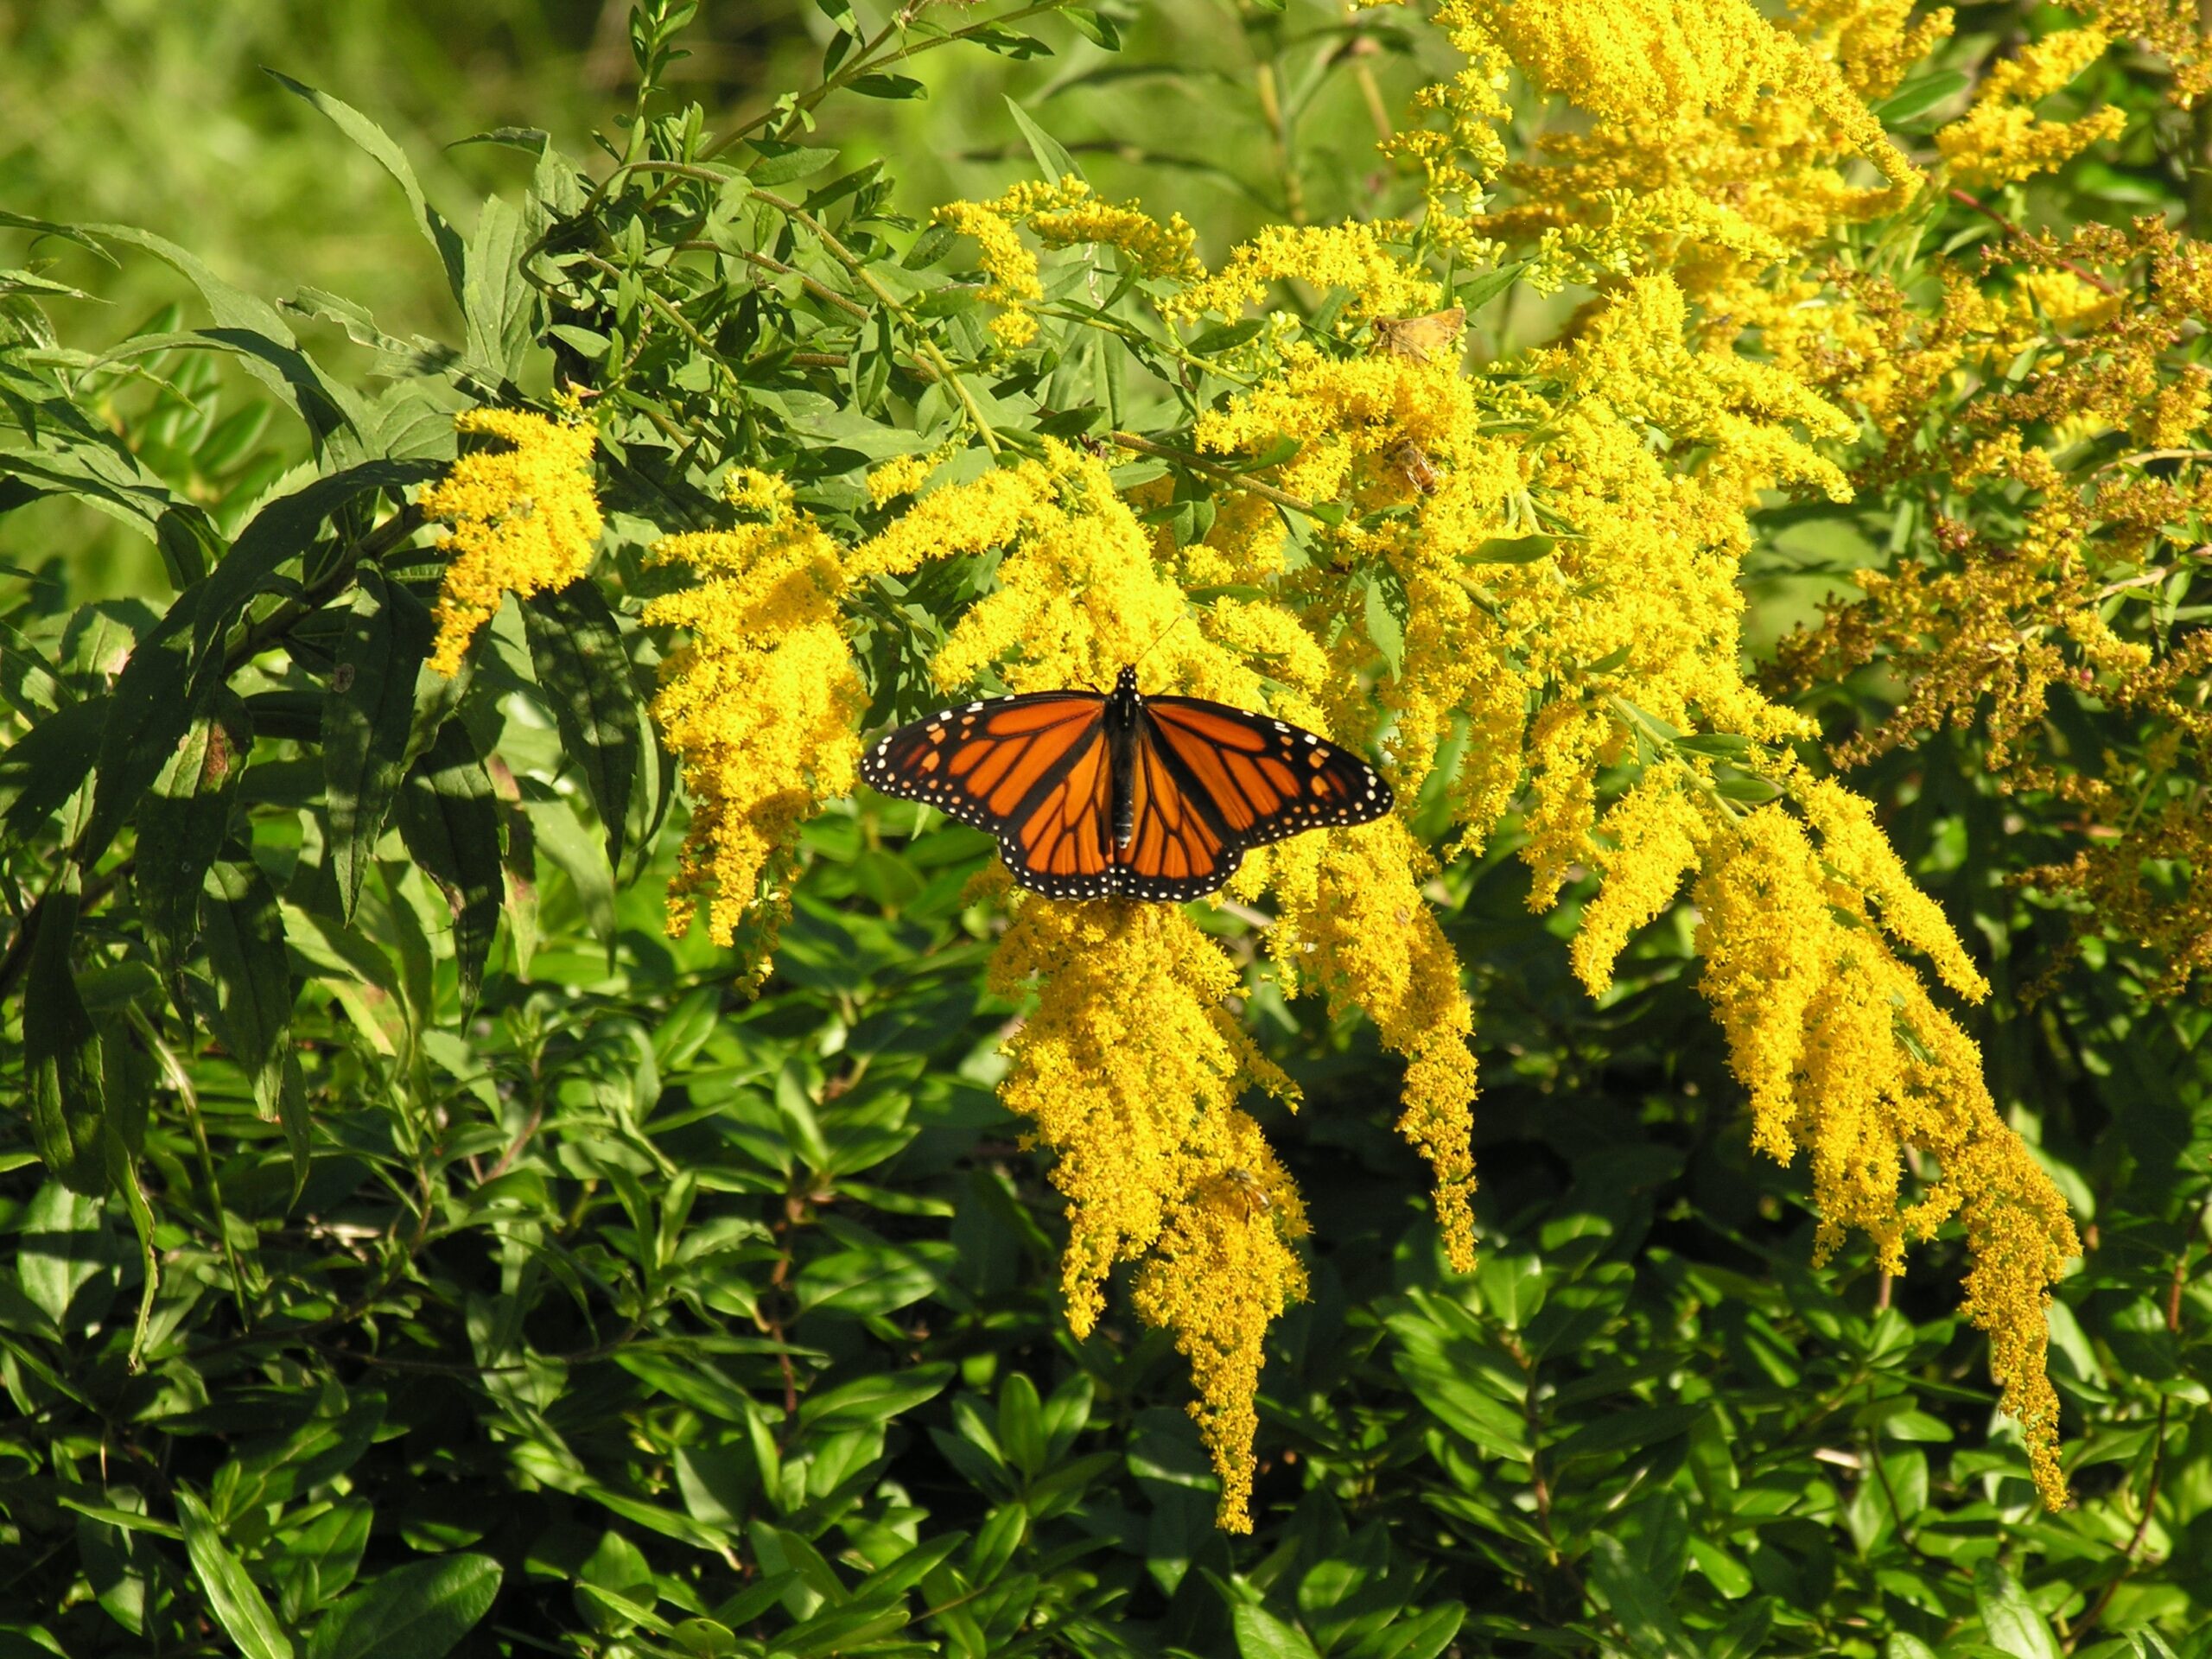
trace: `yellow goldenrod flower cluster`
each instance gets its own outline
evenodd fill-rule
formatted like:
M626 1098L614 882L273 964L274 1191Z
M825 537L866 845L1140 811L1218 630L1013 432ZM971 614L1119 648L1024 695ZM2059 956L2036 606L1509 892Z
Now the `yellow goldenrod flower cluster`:
M687 928L700 894L707 894L709 931L728 945L748 921L763 931L753 954L763 971L776 925L788 907L787 863L798 826L829 799L851 791L861 748L856 727L868 703L844 635L841 603L847 582L839 549L794 505L782 480L743 468L726 486L732 505L754 519L732 529L667 537L651 550L653 563L685 564L699 577L695 585L650 601L645 622L683 631L687 639L664 662L653 712L664 741L681 764L693 811L669 902L671 929Z
M2114 39L2138 39L2164 59L2172 77L2168 95L2178 107L2188 111L2212 86L2212 53L2208 53L2202 13L2194 0L2094 0L2076 9L2086 13Z
M2176 995L2212 968L2212 882L2159 874L2208 869L2202 812L2190 808L2212 747L2205 688L2212 679L2212 645L2200 631L2164 641L2115 630L2125 605L2145 601L2198 553L2212 483L2202 461L2212 385L2185 350L2212 300L2212 254L2153 219L2126 231L2086 226L2064 243L2037 238L2019 245L2006 288L1993 293L1955 274L1933 314L1915 318L1900 295L1868 284L1859 298L1914 368L1892 381L1880 423L1890 442L1869 467L1923 467L1948 489L1996 494L2007 531L1994 538L1969 522L1970 494L1937 529L1949 563L1858 572L1859 597L1831 605L1822 626L1783 642L1777 683L1792 689L1834 679L1878 659L1907 690L1889 720L1836 746L1838 760L1853 763L1945 728L1979 728L2000 788L2050 792L2075 808L2088 830L2081 849L2033 873L2031 885L2077 903L2080 925L2135 941L2151 953L2153 993ZM2044 735L2052 699L2078 692L2161 734L2131 766L2056 764Z
M453 526L439 544L448 558L435 611L437 631L429 662L442 675L455 674L477 632L497 613L506 592L521 596L567 586L588 570L603 526L589 469L597 436L591 424L572 418L564 422L519 410L477 409L455 416L457 432L499 438L512 448L467 453L419 496L417 505L426 518L442 520Z
M1732 1066L1751 1096L1754 1145L1781 1160L1808 1152L1821 1220L1816 1250L1824 1260L1853 1226L1872 1238L1884 1271L1902 1272L1905 1241L1925 1238L1954 1216L1964 1224L1971 1257L1962 1310L1987 1335L2003 1408L2021 1422L2036 1484L2054 1508L2066 1492L2057 1459L2057 1400L2045 1373L2044 1299L2080 1246L2062 1198L2024 1143L1999 1118L1983 1083L1980 1050L1930 999L1920 978L1897 960L1884 934L1929 950L1955 993L1978 998L1986 989L1938 918L1891 901L1910 886L1863 808L1832 785L1807 796L1821 845L1778 804L1753 810L1720 830L1695 888L1703 988L1730 1040ZM1916 1149L1938 1165L1917 1201L1900 1202L1906 1161ZM1891 889L1886 898L1867 892L1853 876L1864 872Z
M994 334L1008 346L1023 346L1035 337L1036 324L1027 308L1043 297L1038 260L1020 238L1019 227L1026 226L1047 249L1061 249L1081 244L1116 247L1125 254L1145 276L1181 283L1203 274L1192 251L1196 233L1178 213L1164 226L1129 204L1112 204L1097 196L1084 181L1070 174L1053 185L1027 181L989 202L957 201L936 209L932 221L972 237L979 245L981 266L990 279L983 298L1004 308L991 325Z
M1235 315L1263 296L1271 283L1296 279L1321 294L1338 286L1350 291L1344 314L1353 321L1430 311L1440 302L1436 282L1391 251L1391 243L1404 243L1408 227L1392 223L1351 223L1325 226L1271 226L1235 249L1218 272L1187 286L1169 308L1173 315L1187 318L1211 312Z
M1103 1281L1117 1262L1142 1260L1134 1294L1140 1315L1170 1332L1191 1365L1198 1395L1192 1414L1224 1478L1219 1517L1228 1529L1249 1531L1250 1448L1256 1423L1253 1405L1267 1328L1287 1303L1304 1298L1306 1274L1290 1243L1307 1231L1300 1198L1254 1122L1235 1106L1243 1088L1255 1084L1294 1104L1293 1085L1261 1056L1224 1001L1239 982L1236 967L1180 908L1131 905L1060 905L1029 896L1020 900L991 969L995 988L1013 997L1036 988L1037 1005L1007 1046L1013 1065L1001 1092L1054 1153L1051 1179L1070 1200L1071 1236L1062 1269L1070 1325L1087 1337L1104 1307Z
M1612 192L1707 207L1685 217L1679 232L1694 245L1672 272L1693 293L1726 295L1726 311L1770 263L1764 245L1748 242L1732 226L1739 219L1794 247L1816 240L1839 224L1891 210L1921 176L1865 106L1909 60L1948 29L1948 12L1936 13L1905 41L1897 35L1902 10L1892 0L1840 0L1800 16L1796 34L1779 29L1745 0L1629 0L1596 6L1571 0L1450 0L1441 13L1463 37L1491 39L1538 86L1560 93L1599 118L1586 130L1548 136L1539 146L1547 161L1517 162L1504 176L1522 189L1528 203L1491 216L1493 233L1511 237L1605 222L1592 208ZM1709 209L1726 209L1730 239L1745 244L1742 251L1695 248L1717 228ZM1884 183L1860 182L1850 175L1851 162L1871 161Z
M2100 28L2086 28L2055 33L2022 48L2017 57L1997 63L1982 80L1971 109L1963 118L1940 130L1935 138L1955 181L1977 188L1999 186L2063 166L2094 142L2117 137L2126 123L2122 111L2103 107L2077 120L2055 123L2036 115L2036 101L2060 90L2107 51L2111 38Z
M1130 1126L1135 1102L1178 1122L1227 1110L1233 1090L1214 1103L1194 1080L1193 1030L1219 1023L1186 1007L1197 985L1215 1002L1236 983L1229 959L1178 914L1130 907L1065 907L1026 899L997 961L1008 987L1041 975L1044 1002L1016 1040L1005 1098L1033 1119L1072 1204L1066 1283L1078 1329L1096 1317L1100 1280L1115 1260L1142 1257L1139 1311L1177 1332L1198 1384L1198 1418L1224 1478L1223 1524L1245 1526L1254 1387L1265 1326L1303 1284L1278 1237L1296 1236L1294 1197L1273 1208L1285 1229L1255 1231L1242 1210L1241 1169L1280 1195L1290 1189L1254 1129L1173 1143L1170 1165L1130 1148L1153 1143ZM1147 691L1175 691L1273 711L1314 729L1358 734L1373 726L1373 707L1296 615L1264 602L1229 601L1191 617L1184 589L1097 458L1049 442L1043 457L937 489L849 556L855 574L907 572L929 559L1000 549L999 586L966 612L931 663L938 682L951 693L992 669L1016 690L1109 685L1120 665L1144 658ZM1271 891L1279 912L1268 944L1287 990L1318 990L1335 1008L1362 1007L1408 1066L1400 1130L1432 1164L1447 1250L1461 1266L1472 1265L1471 1020L1454 957L1421 892L1429 858L1401 824L1389 821L1332 837L1307 836L1250 855L1231 889L1250 897ZM1112 1067L1086 1085L1058 1056L1085 1022L1103 1022L1114 1033ZM1427 372L1440 387L1459 383L1452 369L1376 356L1368 378Z
M866 479L871 504L880 508L901 496L918 492L933 472L957 453L959 446L957 441L929 452L897 456L870 469Z

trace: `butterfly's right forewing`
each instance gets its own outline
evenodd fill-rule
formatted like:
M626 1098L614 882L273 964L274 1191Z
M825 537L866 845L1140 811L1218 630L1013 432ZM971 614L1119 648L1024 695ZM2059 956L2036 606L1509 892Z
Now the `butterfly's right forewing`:
M949 709L895 731L868 751L860 766L863 780L883 792L927 803L997 837L1003 857L1022 884L1058 898L1104 897L1108 856L1101 830L1109 781L1101 717L1104 700L1096 693L1059 692L1003 698Z

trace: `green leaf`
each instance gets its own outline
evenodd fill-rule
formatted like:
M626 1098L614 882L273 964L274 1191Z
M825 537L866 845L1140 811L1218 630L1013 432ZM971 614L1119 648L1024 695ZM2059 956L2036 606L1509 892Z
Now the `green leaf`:
M101 1039L77 988L71 953L81 903L77 866L67 864L39 904L23 987L22 1024L23 1055L34 1136L41 1159L55 1177L79 1193L98 1195L106 1188L105 1155L102 1138L105 1106Z
M386 170L404 193L417 226L439 257L455 301L465 302L466 255L459 232L429 202L403 149L372 121L345 102L271 69L264 70L273 79L324 114L353 142Z
M363 569L323 709L322 739L331 866L338 883L343 917L350 920L375 846L391 808L412 724L416 679L433 639L429 612L406 590L387 582L378 569Z
M102 1198L73 1192L57 1181L46 1182L22 1209L16 1240L16 1278L24 1294L61 1332L86 1323L86 1310L76 1306L81 1294L104 1274L113 1275L115 1252L106 1224Z
M1040 1402L1034 1383L1026 1373L1016 1372L1007 1377L999 1389L997 1439L1007 1460L1026 1478L1033 1478L1044 1471L1047 1460Z
M1121 50L1122 38L1113 19L1102 13L1088 7L1072 7L1061 13L1062 16L1093 43L1109 52Z
M207 868L202 891L200 925L215 993L214 1025L227 1050L249 1078L261 1116L284 1126L293 1156L295 1194L306 1178L308 1159L306 1109L290 1042L290 1021L296 990L286 950L283 923L275 893L246 847L235 842Z
M1388 1631L1361 1644L1361 1659L1437 1659L1451 1646L1465 1622L1468 1609L1459 1602L1446 1602L1391 1625Z
M1070 175L1081 181L1084 176L1079 165L1067 149L1042 129L1009 95L1003 99L1016 124L1027 142L1047 184L1056 185Z
M604 843L587 834L576 815L564 801L525 801L524 809L537 849L568 877L583 909L586 925L592 935L603 943L612 943L616 924L613 874L606 856Z
M79 861L89 868L166 766L198 714L213 700L214 677L194 677L190 630L207 589L204 582L180 595L157 623L137 640L115 683L95 760L92 806L73 847Z
M247 1659L293 1659L294 1648L237 1555L230 1549L207 1505L188 1488L179 1485L175 1500L194 1575L216 1619Z
M1631 1403L1629 1409L1611 1413L1581 1426L1552 1448L1551 1456L1560 1465L1579 1459L1633 1450L1642 1451L1688 1430L1705 1409L1698 1405Z
M264 590L283 564L308 552L324 521L338 517L359 497L380 491L397 496L405 486L423 482L444 471L444 462L429 459L370 461L319 479L291 494L271 500L255 515L209 576L195 623L196 652L203 662L223 645L223 637L251 600Z
M467 360L487 388L512 384L522 372L532 341L537 311L537 293L524 275L521 260L543 222L542 215L527 216L502 197L495 195L486 199L466 251L461 300L467 333Z
M1675 739L1674 747L1683 752L1725 760L1740 760L1749 755L1752 746L1750 739L1738 734L1691 734Z
M1707 1643L1707 1659L1751 1659L1767 1650L1766 1643L1774 1621L1773 1602L1763 1597L1745 1608ZM1905 1656L1897 1655L1893 1659L1905 1659Z
M1729 801L1755 805L1765 804L1779 798L1785 792L1781 785L1763 776L1723 764L1715 766L1713 788L1716 794Z
M1550 534L1540 533L1515 537L1488 539L1461 556L1460 562L1468 564L1527 564L1550 556L1555 549L1559 538Z
M954 1368L944 1363L914 1367L898 1373L863 1376L834 1389L810 1395L800 1404L799 1422L818 1434L832 1427L880 1425L938 1395L952 1379Z
M1603 1532L1593 1534L1587 1564L1591 1586L1618 1621L1632 1649L1644 1659L1695 1659L1696 1651L1664 1596L1633 1560L1620 1541Z
M2028 1600L2020 1586L1998 1560L1984 1559L1974 1567L1974 1595L1989 1642L2013 1659L2063 1659L2062 1650L2044 1618Z
M120 455L106 444L92 439L57 449L0 453L0 477L14 478L26 496L67 495L157 542L162 520L181 506L161 480L126 451Z
M900 261L901 266L909 270L923 270L938 263L944 258L957 239L957 233L948 226L933 223L924 229Z
M1366 633L1394 680L1402 671L1407 607L1403 589L1392 576L1379 573L1366 581L1363 613Z
M1508 289L1527 267L1527 261L1512 261L1483 274L1461 285L1455 291L1455 301L1470 315Z
M357 394L328 378L303 351L277 311L264 301L226 283L194 254L156 234L125 225L96 224L82 227L103 237L140 247L164 261L191 281L210 308L217 327L204 336L207 344L231 352L244 369L276 395L321 440L346 428L358 431L364 408Z
M307 1644L304 1659L443 1659L484 1617L496 1598L504 1574L499 1562L484 1554L461 1554L438 1560L415 1563L390 1571L334 1605L321 1617Z
M772 188L808 177L836 162L839 152L836 149L804 147L762 138L751 141L754 149L760 151L762 158L747 171L747 175L758 188Z
M927 99L927 90L924 83L911 77L887 73L872 73L858 77L849 84L849 90L863 96L891 100L919 100Z
M61 706L67 696L46 655L14 626L0 620L0 697L26 720L35 721Z
M559 726L566 754L577 766L606 832L608 862L619 865L630 798L639 760L646 718L616 620L594 583L582 578L563 589L533 594L522 607L535 671Z
M1944 71L1916 76L1905 81L1890 98L1872 106L1872 111L1885 125L1897 126L1945 101L1970 85L1967 74L1958 71Z
M244 703L226 687L217 691L212 709L196 717L139 808L134 880L141 917L156 958L164 969L173 970L188 957L198 933L203 882L227 835L232 808L251 743L251 728Z
M495 933L501 900L502 871L498 814L491 781L462 721L455 719L446 721L432 747L410 767L399 799L398 823L410 853L444 893L454 917L454 946L464 1014L473 1012Z
M1308 1638L1294 1626L1283 1621L1257 1604L1239 1602L1230 1608L1230 1619L1240 1659L1320 1659Z
M61 705L0 753L0 791L12 791L15 796L0 823L7 840L20 846L35 838L90 775L111 700L103 696Z
M1255 338L1267 326L1262 319L1246 318L1217 324L1203 330L1189 342L1186 349L1193 354L1202 356L1216 355Z

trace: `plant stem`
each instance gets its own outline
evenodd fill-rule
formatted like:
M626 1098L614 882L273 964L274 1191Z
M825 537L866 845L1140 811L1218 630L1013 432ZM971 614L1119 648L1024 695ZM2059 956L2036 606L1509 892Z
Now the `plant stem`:
M1108 441L1122 448L1169 461L1282 506L1311 517L1317 513L1314 505L1255 479L1194 454L1163 445L1128 432L1116 430L1107 433Z
M1947 190L1950 199L1982 213L2022 246L2038 252L2044 251L2043 245L2018 225L1994 208L1963 189L1953 186ZM2063 256L2056 257L2055 263L2109 296L2118 296L2122 291L2110 281Z
M888 25L859 50L854 58L811 92L794 101L776 134L780 140L797 130L804 113L812 110L833 92L843 89L861 76L1024 19L1063 10L1075 0L1035 0L1034 3L936 36L902 44L898 49L880 59L871 55L899 23ZM775 119L777 111L773 107L741 124L701 151L701 159L710 159Z
M1001 452L1002 442L957 371L911 311L825 226L798 204L766 191L754 191L754 199L785 214L806 230L908 330L916 353L949 385L988 450L995 457Z

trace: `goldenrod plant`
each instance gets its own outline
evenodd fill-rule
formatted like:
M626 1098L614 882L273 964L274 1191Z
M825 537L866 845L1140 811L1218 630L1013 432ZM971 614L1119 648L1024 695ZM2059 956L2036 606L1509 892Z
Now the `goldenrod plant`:
M1896 0L1334 3L1246 0L1213 10L818 0L812 78L731 111L683 79L696 5L644 0L628 16L635 96L586 162L512 124L478 135L512 164L467 229L432 203L402 145L331 90L279 81L395 179L454 329L400 335L319 285L268 303L152 231L8 213L33 262L1 277L4 990L22 1109L0 1183L18 1274L0 1294L0 1528L23 1560L0 1605L25 1652L1294 1655L2201 1652L2206 1642L2208 1137L2207 435L2204 59L2193 8L1918 10ZM1272 841L1192 905L1027 892L976 830L861 785L867 746L934 709L1112 683L1132 667L1144 695L1209 698L1372 759L1372 820ZM118 334L64 314L132 261L173 270L201 308ZM150 549L144 592L87 595L86 545ZM1227 156L1209 124L1247 121L1266 141ZM1190 92L1171 143L1154 83Z

